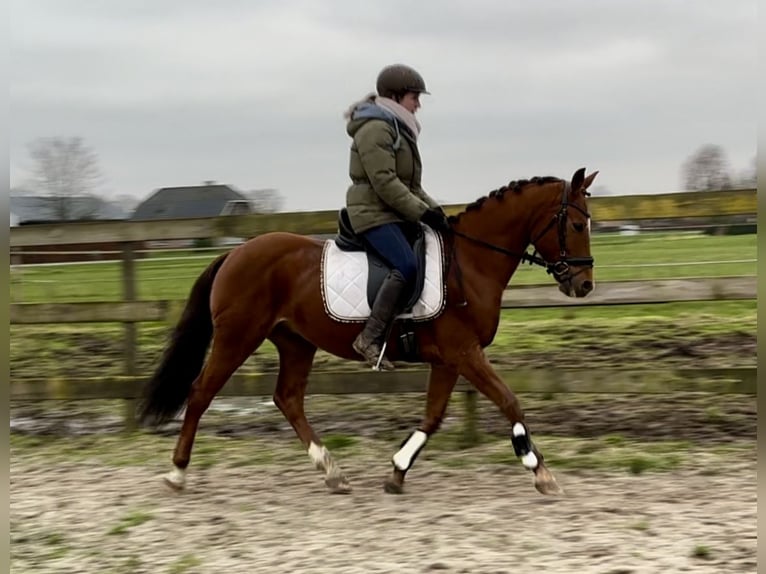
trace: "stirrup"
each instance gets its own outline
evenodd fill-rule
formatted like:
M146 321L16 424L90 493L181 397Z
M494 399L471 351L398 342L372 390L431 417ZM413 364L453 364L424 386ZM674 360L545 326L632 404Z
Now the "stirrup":
M357 342L355 339L353 347L355 351L359 354L366 363L371 366L373 370L377 371L382 370L394 370L395 366L384 356L385 346L376 353L372 352L369 347L363 348L357 348Z
M385 353L387 345L387 341L384 341L379 354L376 364L372 366L372 370L375 371L385 370L390 371L396 369L392 362L385 357ZM384 365L385 369L381 369L381 365Z

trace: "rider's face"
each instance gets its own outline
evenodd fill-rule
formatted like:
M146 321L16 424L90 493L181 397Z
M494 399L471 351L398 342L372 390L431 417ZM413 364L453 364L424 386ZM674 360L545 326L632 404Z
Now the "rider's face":
M399 103L407 110L414 114L421 106L419 98L420 94L416 92L407 92L402 98Z

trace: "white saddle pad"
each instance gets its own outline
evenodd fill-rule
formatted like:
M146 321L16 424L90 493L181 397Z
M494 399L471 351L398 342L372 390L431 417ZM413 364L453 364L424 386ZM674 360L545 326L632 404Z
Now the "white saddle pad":
M340 250L333 240L327 240L323 250L321 276L322 295L326 312L335 320L343 322L363 322L369 317L371 310L367 300L368 263L366 252L349 252ZM440 236L430 229L424 226L426 249L425 259L426 263L424 286L420 297L412 309L412 313L400 314L398 318L425 321L436 317L444 308L446 287L443 280L443 250Z

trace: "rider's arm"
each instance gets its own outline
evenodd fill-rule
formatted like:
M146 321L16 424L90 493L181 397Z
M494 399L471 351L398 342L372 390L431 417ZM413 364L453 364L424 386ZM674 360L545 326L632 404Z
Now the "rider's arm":
M427 204L429 208L437 209L441 209L441 205L423 190L422 188L418 187L414 192L419 198Z

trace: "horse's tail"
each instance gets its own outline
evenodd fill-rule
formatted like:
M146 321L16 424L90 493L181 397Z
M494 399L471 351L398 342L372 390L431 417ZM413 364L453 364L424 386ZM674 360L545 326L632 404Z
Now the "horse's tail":
M138 418L143 424L157 425L168 421L175 417L185 404L192 385L202 368L207 350L213 334L213 326L210 305L210 297L213 281L220 267L228 254L223 254L214 260L195 281L180 319L174 329L156 371L143 388L142 397L138 407Z

